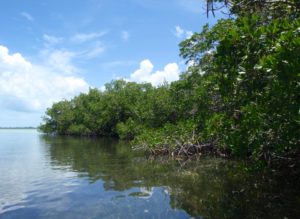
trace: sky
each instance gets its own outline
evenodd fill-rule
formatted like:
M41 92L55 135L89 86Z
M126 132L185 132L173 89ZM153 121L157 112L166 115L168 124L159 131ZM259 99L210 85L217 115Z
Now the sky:
M44 0L2 0L0 10L0 58L0 127L11 127L38 126L41 122L46 109L54 103L63 99L69 99L80 93L88 92L89 87L103 89L105 84L117 79L139 82L149 82L156 86L166 81L171 82L179 79L179 74L186 69L185 63L179 55L178 43L188 38L195 32L201 31L202 26L208 22L211 26L221 17L206 16L205 4L204 0Z

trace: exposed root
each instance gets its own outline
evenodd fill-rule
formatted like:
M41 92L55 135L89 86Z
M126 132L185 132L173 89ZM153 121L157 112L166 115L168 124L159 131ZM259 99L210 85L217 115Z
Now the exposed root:
M150 149L150 153L155 156L159 155L170 156L174 158L180 157L184 157L188 159L196 156L207 155L213 155L224 158L228 158L229 157L229 153L228 151L219 149L216 145L216 141L211 141L213 142L205 143L192 144L186 143L188 144L183 144L177 143L177 145L174 150L174 148L169 148L168 145L162 145L158 148L154 149Z

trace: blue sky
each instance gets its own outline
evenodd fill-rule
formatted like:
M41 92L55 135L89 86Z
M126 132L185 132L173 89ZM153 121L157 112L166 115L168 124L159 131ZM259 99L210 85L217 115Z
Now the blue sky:
M145 82L150 82L154 85L158 85L164 81L173 81L178 79L180 72L184 71L186 67L183 60L179 56L179 42L189 37L193 32L200 31L202 26L207 23L214 24L217 19L212 17L206 17L204 0L63 0L7 0L1 2L0 15L0 29L0 126L37 126L41 121L41 117L45 111L51 104L64 98L68 99L82 92L86 92L90 86L101 89L105 83L115 79L123 78L130 81Z

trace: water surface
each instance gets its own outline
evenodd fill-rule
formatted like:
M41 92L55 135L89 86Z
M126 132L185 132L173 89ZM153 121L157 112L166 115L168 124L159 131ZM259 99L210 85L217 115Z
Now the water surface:
M144 154L133 152L128 144L110 139L94 139L46 136L38 134L36 130L0 130L0 218L123 218L285 218L299 218L300 210L299 181L267 172L244 172L245 166L239 162L212 158L203 158L197 161L185 162L181 160L167 161L163 159L156 159L146 158Z

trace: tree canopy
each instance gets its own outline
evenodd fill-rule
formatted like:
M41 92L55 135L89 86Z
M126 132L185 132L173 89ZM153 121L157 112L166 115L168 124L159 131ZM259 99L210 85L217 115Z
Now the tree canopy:
M148 148L162 148L174 149L179 144L203 142L214 142L217 148L228 151L230 155L270 161L278 157L289 156L299 152L300 136L300 27L299 0L259 1L223 1L207 1L209 10L213 12L217 9L216 5L223 4L227 5L234 17L220 20L212 27L205 25L200 33L195 33L189 38L180 43L180 54L190 66L187 71L182 73L180 80L154 88L151 84L141 84L120 80L114 81L106 85L106 90L91 89L88 94L82 94L69 101L65 100L54 104L51 108L47 109L44 121L40 128L43 132L60 134L81 135L114 136L127 139L134 140L135 144Z

